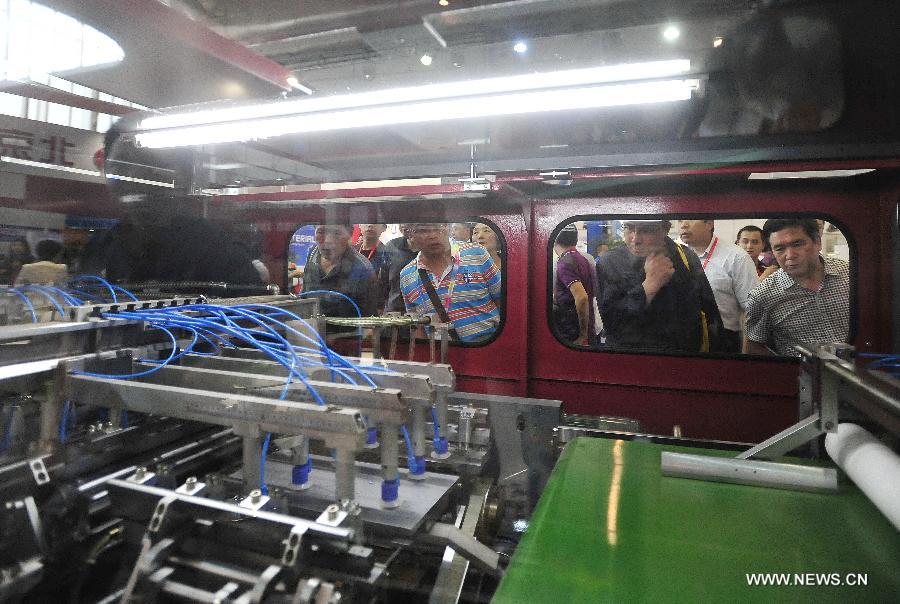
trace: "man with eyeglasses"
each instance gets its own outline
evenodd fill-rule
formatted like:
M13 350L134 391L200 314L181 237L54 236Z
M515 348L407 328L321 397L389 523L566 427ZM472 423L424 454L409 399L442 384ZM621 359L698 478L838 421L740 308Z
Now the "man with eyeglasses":
M316 247L311 250L304 270L303 283L303 292L332 291L344 295L318 294L321 314L334 317L357 317L357 311L344 296L350 298L358 307L362 316L371 316L379 314L379 293L375 273L371 263L350 245L352 230L350 226L341 224L333 225L317 225L315 232Z
M623 223L623 237L626 245L612 249L603 255L597 265L599 288L598 304L606 333L606 343L609 348L670 352L705 352L721 350L720 338L722 323L714 296L697 256L689 247L680 245L667 236L671 223L666 220L634 220Z
M501 275L485 248L464 242L455 254L451 252L450 233L447 224L427 223L411 225L409 231L412 244L420 250L417 256L400 273L400 285L407 312L412 315L429 316L435 321L441 321L441 316L448 318L452 328L451 337L463 342L471 342L488 338L496 329L500 320Z

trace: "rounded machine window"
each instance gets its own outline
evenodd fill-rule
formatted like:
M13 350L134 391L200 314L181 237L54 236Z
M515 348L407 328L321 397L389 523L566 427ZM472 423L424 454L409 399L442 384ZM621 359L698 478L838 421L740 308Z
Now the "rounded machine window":
M453 344L481 344L489 342L499 332L502 316L502 273L504 242L498 228L492 224L475 219L454 223L354 224L303 225L295 231L289 244L287 272L290 290L296 294L319 298L320 311L333 326L349 327L356 318L368 326L406 326L421 338L446 338ZM403 330L407 339L410 331Z
M676 354L746 354L800 356L796 346L850 341L850 243L837 226L813 217L700 219L687 216L670 218L601 217L564 224L554 235L550 272L552 276L550 316L551 328L559 340L578 349Z

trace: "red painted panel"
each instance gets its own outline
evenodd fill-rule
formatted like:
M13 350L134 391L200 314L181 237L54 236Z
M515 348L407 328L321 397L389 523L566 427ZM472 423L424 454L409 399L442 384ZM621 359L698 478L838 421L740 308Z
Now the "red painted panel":
M879 197L875 192L759 193L741 192L724 195L677 195L669 197L602 198L537 201L534 206L531 281L529 396L554 395L573 409L613 411L618 409L643 422L651 429L659 428L669 433L672 423L689 418L694 432L689 436L746 440L749 433L758 437L773 433L794 421L792 401L788 412L779 405L795 400L797 385L797 366L794 361L774 359L755 360L665 356L576 351L558 342L548 328L548 240L554 228L575 216L630 214L737 216L757 216L804 212L824 216L838 225L854 244L857 328L854 343L861 350L886 350L890 336L882 326L890 324L889 308L880 303L880 291L890 291L882 265L888 256L873 234L878 232ZM607 399L609 391L650 402L635 407L624 404L622 398Z

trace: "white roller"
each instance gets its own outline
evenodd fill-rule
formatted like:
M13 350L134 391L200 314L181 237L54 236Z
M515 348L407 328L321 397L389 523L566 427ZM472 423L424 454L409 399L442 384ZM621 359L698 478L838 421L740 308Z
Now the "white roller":
M772 462L670 452L664 451L661 455L661 472L666 476L767 487L772 488L818 492L836 492L838 487L837 472L833 469Z
M900 457L860 426L849 423L841 423L836 433L829 433L825 440L826 451L837 464L896 528L900 531Z

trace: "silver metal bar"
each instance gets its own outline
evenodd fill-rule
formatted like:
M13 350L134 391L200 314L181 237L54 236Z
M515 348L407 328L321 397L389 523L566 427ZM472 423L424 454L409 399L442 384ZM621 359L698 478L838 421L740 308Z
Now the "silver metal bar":
M822 468L790 464L667 452L661 454L661 473L666 476L750 485L784 489L817 492L836 492L838 487L836 470L832 468Z
M250 489L256 488L260 485L261 479L261 440L259 436L243 435L242 463L243 477L245 488Z
M342 355L344 359L364 370L368 366L377 367L403 373L422 375L429 377L435 388L445 387L451 389L455 388L455 377L452 367L447 364L430 364L414 361L375 359ZM255 349L226 349L222 351L223 357L257 360L271 362L270 358L260 351ZM320 354L306 353L300 353L301 356L326 362Z
M398 461L399 447L398 443L399 433L399 426L395 424L384 424L381 428L381 456L382 474L384 480L395 480L398 476Z
M413 448L415 456L424 456L425 452L425 417L424 410L417 406L413 408L412 419L412 436Z
M130 380L109 379L79 375L69 375L67 381L69 399L92 405L126 409L152 414L227 426L243 423L255 423L261 432L284 434L301 433L335 447L363 448L367 426L357 409L341 409L291 401L280 401L258 396L244 395L146 383Z
M123 481L118 479L111 479L108 484L113 486L159 498L166 498L208 509L244 517L249 517L294 527L299 527L306 531L311 531L326 536L341 539L348 539L352 537L352 533L350 529L329 526L309 521L298 517L260 510L256 511L223 501L179 493L173 490Z
M353 501L355 498L355 464L354 453L352 449L342 448L336 448L335 453L335 488L336 500L339 502L346 500Z
M777 458L821 435L823 432L820 426L820 418L817 412L769 438L748 450L740 453L734 458L743 460L755 458L764 459L772 459Z
M409 401L415 401L430 406L435 397L434 388L428 376L411 371L400 373L388 373L361 367L361 371L368 376L381 388L392 388L400 390L403 398ZM186 355L182 360L182 365L193 367L242 373L259 374L278 377L283 384L287 370L277 362L259 360L219 357L209 357L197 355ZM330 382L331 370L327 367L318 367L307 370L306 374L312 380L320 382ZM354 371L343 369L352 376L356 375Z
M462 555L457 555L452 546L447 545L429 600L429 604L456 604L459 600L469 565L469 560ZM457 524L463 534L474 536L477 525L485 506L491 483L481 479L474 487L462 517L457 520Z
M244 392L262 397L279 397L285 385L285 378L239 372L170 365L142 378L140 382L209 390L228 394ZM408 410L406 403L402 400L399 389L385 388L374 389L370 387L309 380L309 384L328 404L352 407L365 411L366 415L378 423L389 420L402 424L407 420ZM304 383L295 383L288 386L285 400L310 403L313 399ZM136 364L140 367L153 365Z

